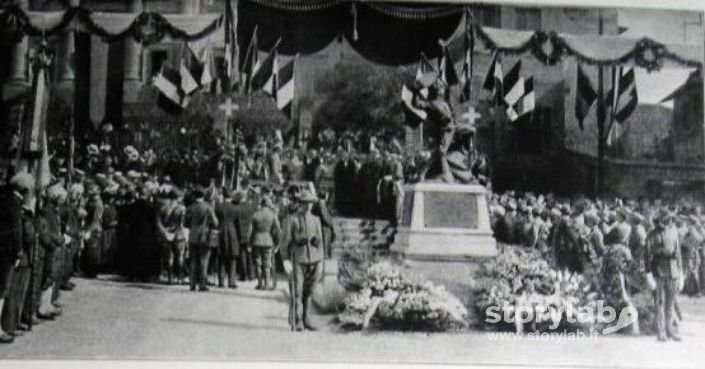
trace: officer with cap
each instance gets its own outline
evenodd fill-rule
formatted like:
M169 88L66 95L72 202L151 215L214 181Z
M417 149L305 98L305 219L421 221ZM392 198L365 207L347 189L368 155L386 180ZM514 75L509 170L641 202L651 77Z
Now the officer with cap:
M288 247L282 253L285 271L289 274L293 284L292 292L294 316L293 324L296 331L302 331L303 329L316 330L316 326L311 323L310 316L312 305L312 294L315 283L322 277L322 264L324 257L324 249L322 241L322 230L320 219L312 213L312 209L318 198L309 191L303 190L298 200L302 203L301 211L292 217L291 221Z

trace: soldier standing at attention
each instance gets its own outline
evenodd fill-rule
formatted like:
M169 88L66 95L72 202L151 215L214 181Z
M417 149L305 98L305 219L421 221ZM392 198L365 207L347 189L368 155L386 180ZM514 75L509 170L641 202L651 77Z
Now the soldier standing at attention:
M21 253L23 249L23 203L33 187L34 179L31 175L25 173L21 173L14 176L10 181L10 185L7 190L3 195L3 210L0 214L0 318L5 319L5 315L9 313L9 309L5 309L4 306L11 289L13 277L13 273L19 264ZM11 343L15 340L13 336L0 329L0 343Z
M188 207L185 214L184 223L185 227L189 229L189 250L191 266L190 279L190 290L195 291L198 284L199 291L208 291L207 285L207 277L208 263L210 256L211 250L208 244L210 230L214 229L218 227L218 221L212 206L204 200L205 194L202 188L198 188L192 192L195 202Z
M658 341L664 342L669 338L675 341L681 340L673 324L675 298L683 284L681 247L679 243L677 230L672 226L673 216L667 209L663 209L659 212L655 228L650 233L647 239L646 264L655 278L657 287L655 295L657 314Z
M288 245L288 250L282 250L285 271L294 279L294 289L295 327L297 331L318 329L312 323L309 316L312 306L312 293L315 283L320 280L322 273L322 264L324 257L324 252L322 240L322 229L320 219L311 212L313 205L317 202L317 198L308 191L303 191L299 199L303 206L298 214L294 215L291 221L290 234L290 241Z
M260 202L260 206L253 215L248 238L249 242L248 247L254 250L255 269L258 283L256 289L260 290L265 289L274 289L272 281L273 273L272 263L273 257L273 251L275 247L279 242L279 237L281 229L277 214L274 211L274 205L269 197L263 196Z

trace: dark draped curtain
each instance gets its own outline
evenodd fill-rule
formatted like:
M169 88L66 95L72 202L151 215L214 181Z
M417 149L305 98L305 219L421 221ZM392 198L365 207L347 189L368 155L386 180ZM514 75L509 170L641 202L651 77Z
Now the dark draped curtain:
M403 65L417 62L422 51L429 57L436 57L440 55L439 39L447 39L456 31L463 17L460 7L452 5L427 5L395 3L391 4L380 3L370 4L334 1L324 2L316 2L319 6L308 7L284 0L241 0L239 4L238 36L243 57L256 25L259 51L268 51L273 47L277 39L281 38L279 52L286 55L314 53L321 50L337 39L346 38L355 50L368 60L385 65Z

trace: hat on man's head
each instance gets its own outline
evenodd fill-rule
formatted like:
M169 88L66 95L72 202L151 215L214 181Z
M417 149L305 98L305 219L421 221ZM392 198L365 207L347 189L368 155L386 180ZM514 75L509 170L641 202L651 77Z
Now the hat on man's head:
M656 215L656 219L660 222L664 221L671 220L675 217L674 213L665 208L661 208Z
M21 190L26 190L28 191L34 188L35 183L34 178L32 175L26 172L21 172L14 175L11 179L9 183L11 186Z
M298 199L300 202L309 203L314 203L318 201L317 197L316 196L312 194L310 190L305 189L299 193Z
M65 198L68 194L64 187L59 183L53 185L47 189L47 195L49 199L53 199L53 200Z

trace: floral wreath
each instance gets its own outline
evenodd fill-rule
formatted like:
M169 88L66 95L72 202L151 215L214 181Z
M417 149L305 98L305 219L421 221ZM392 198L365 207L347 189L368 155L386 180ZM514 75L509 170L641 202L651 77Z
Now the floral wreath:
M142 13L137 18L132 29L134 38L140 43L146 45L158 42L165 37L164 25L162 21L163 19L152 13Z
M634 58L636 65L644 68L649 72L660 69L663 64L663 58L666 52L665 46L648 39L644 39L637 43Z

